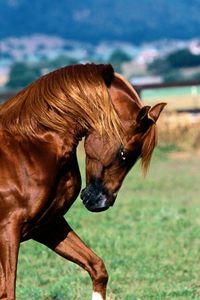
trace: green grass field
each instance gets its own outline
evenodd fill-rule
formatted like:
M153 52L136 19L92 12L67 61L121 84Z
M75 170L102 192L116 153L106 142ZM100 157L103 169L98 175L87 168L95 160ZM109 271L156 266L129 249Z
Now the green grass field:
M147 178L142 177L139 164L134 168L126 179L114 207L105 212L97 214L91 213L86 210L78 198L66 217L71 226L96 253L104 259L110 276L108 288L108 300L171 299L200 299L200 183L199 178L200 156L192 155L186 158L179 155L174 157L160 150L156 150ZM34 242L30 241L21 245L19 258L17 284L17 300L91 300L91 282L88 274L79 267L58 256L43 246ZM83 170L83 158L81 164Z
M145 103L145 104L149 104L151 105L156 103L159 101L163 101L168 103L167 108L167 110L188 109L200 109L200 86L193 86L189 87L183 87L165 88L151 89L145 90L143 91L141 96Z
M194 92L198 95L200 95L200 86L195 86L197 87L190 86L192 87L178 87L166 88L152 89L144 90L142 94L145 97L143 98L155 99L155 95L157 95L158 98L166 97L181 96L188 95L186 96L191 96Z

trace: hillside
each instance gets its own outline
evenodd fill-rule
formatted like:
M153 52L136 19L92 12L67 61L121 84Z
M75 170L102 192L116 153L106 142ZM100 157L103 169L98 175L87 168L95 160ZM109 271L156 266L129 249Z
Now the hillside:
M77 40L95 43L101 40L124 40L136 43L166 38L173 38L186 39L199 36L200 20L199 16L200 4L199 0L175 0L171 1L161 0L142 0L138 1L128 0L120 0L116 1L112 0L78 0L74 1L70 0L62 0L58 1L52 0L38 0L34 1L20 0L0 0L0 38L4 38L8 36L20 36L40 33L60 36L69 39Z

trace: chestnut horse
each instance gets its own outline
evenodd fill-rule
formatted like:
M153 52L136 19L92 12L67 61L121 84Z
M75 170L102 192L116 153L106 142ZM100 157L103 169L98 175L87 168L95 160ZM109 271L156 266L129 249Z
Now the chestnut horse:
M0 166L1 170L0 183L0 299L15 300L15 291L17 260L20 242L30 239L40 242L65 258L83 267L90 275L93 285L93 300L105 300L108 275L102 260L88 248L67 223L64 216L78 196L81 186L81 180L76 153L77 146L81 138L85 136L86 170L86 188L81 192L81 197L86 208L93 212L99 212L107 209L113 205L119 189L125 176L137 160L141 158L144 171L147 169L151 155L156 143L156 122L165 104L160 103L152 107L143 105L132 86L123 77L115 73L111 65L103 65L88 64L65 67L42 77L0 106Z

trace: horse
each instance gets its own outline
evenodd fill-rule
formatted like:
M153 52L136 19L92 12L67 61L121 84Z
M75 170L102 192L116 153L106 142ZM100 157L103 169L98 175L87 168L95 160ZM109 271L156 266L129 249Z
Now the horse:
M15 290L17 262L20 243L31 239L45 245L61 256L79 265L89 273L93 284L92 300L105 300L108 275L103 260L99 257L80 239L67 222L64 216L77 198L81 189L81 181L76 150L80 140L85 137L84 145L86 158L86 186L81 193L81 198L85 207L92 212L101 212L113 206L119 190L126 175L138 159L141 159L143 171L147 171L151 156L156 144L157 136L156 122L166 103L158 103L152 107L143 105L135 90L125 78L115 72L111 64L80 64L64 67L43 76L18 93L0 106L0 168L1 172L0 181L0 299L16 300Z

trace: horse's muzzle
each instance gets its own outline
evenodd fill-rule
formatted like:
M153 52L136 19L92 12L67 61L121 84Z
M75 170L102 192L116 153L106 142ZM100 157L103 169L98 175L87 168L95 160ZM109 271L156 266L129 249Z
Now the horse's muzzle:
M115 200L116 196L109 197L108 194L101 181L97 179L95 180L93 179L87 186L85 189L83 189L80 196L83 201L83 203L88 210L92 212L99 212L107 210L109 207L113 205ZM112 200L109 199L112 198Z

